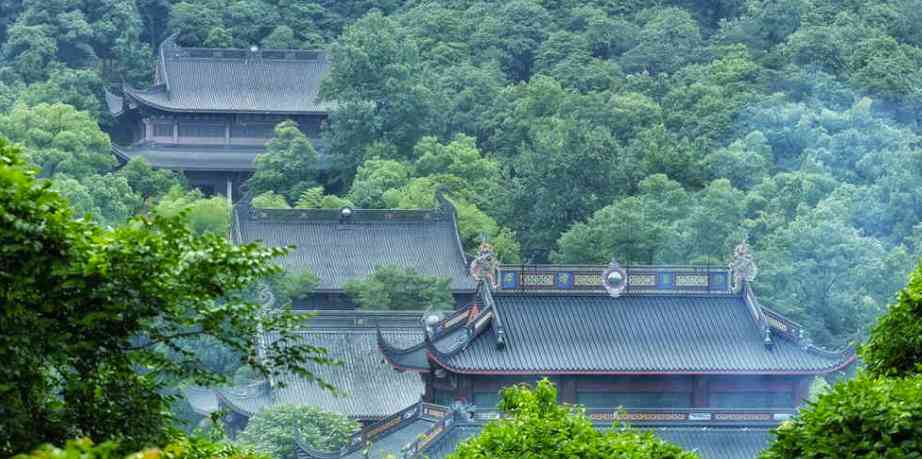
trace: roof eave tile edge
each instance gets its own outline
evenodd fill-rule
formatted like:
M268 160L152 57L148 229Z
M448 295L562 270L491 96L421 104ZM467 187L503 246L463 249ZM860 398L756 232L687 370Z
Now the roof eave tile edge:
M858 356L852 355L828 367L798 370L760 369L734 370L730 369L710 370L559 370L537 369L503 370L477 369L458 367L449 364L444 357L429 351L428 356L431 361L447 371L458 374L471 375L504 376L502 375L515 376L537 375L558 376L655 376L659 375L668 376L680 375L749 376L798 376L821 375L843 370L855 361Z

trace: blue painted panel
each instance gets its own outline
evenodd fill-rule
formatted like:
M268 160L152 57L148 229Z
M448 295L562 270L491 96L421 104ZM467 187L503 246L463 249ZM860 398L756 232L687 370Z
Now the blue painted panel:
M659 272L658 275L657 284L657 288L662 289L670 289L674 288L674 272Z
M728 287L728 281L726 273L711 273L709 280L709 285L712 290L726 290Z
M519 287L518 273L516 272L507 271L502 273L501 277L501 284L502 288L507 289L514 289Z
M557 288L562 289L571 289L574 284L574 276L572 272L558 272L555 276L555 284Z

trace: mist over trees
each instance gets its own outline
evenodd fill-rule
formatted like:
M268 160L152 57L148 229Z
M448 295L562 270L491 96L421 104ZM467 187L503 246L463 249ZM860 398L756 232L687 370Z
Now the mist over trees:
M613 255L623 263L726 263L731 247L747 236L762 271L754 286L762 302L807 325L815 342L834 347L862 338L922 251L922 158L918 129L922 103L922 40L918 0L858 2L842 0L759 0L639 2L514 0L507 2L464 0L317 1L235 0L106 0L70 1L2 0L0 12L0 135L27 146L30 158L80 212L111 225L154 208L181 179L161 176L171 184L141 183L136 173L117 171L102 130L110 123L101 91L109 84L149 85L155 46L174 32L184 46L321 48L329 51L334 65L321 94L337 104L323 132L324 160L300 152L309 148L283 125L252 185L262 193L274 192L257 202L276 207L422 207L434 205L434 192L444 186L459 212L465 248L473 252L481 234L495 242L504 261L604 263ZM298 167L277 170L293 154ZM318 174L316 166L323 161L330 169ZM204 202L191 208L214 209Z

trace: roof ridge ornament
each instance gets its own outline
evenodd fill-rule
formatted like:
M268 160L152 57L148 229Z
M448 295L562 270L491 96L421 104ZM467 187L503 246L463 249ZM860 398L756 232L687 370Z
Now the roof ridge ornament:
M758 269L752 256L746 239L744 238L736 247L734 251L734 257L732 261L729 265L732 275L734 283L733 288L737 292L741 290L744 282L752 282L756 277L758 273Z
M497 282L497 270L499 266L498 258L493 245L486 241L486 237L482 237L481 243L479 247L478 256L471 261L469 270L472 277L479 282L488 281L491 288L495 289L498 287Z
M603 272L602 279L602 285L613 299L620 296L626 288L627 282L627 276L626 272L616 260L614 257L613 257L607 269Z

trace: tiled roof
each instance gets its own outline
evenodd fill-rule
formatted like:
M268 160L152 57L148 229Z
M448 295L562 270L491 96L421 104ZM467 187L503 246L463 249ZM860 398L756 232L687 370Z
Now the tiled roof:
M143 144L129 147L112 146L114 153L120 158L127 161L135 157L142 157L150 167L174 170L195 171L252 171L256 169L254 162L257 155L263 153L264 149L260 147L240 148L235 148L200 146L169 146L153 144Z
M272 404L271 390L269 384L265 381L260 381L248 385L216 389L216 394L218 401L220 407L246 416L250 416L262 410L266 407Z
M696 452L703 459L750 459L758 457L761 452L768 447L772 435L769 429L763 428L750 429L746 428L664 428L653 429L654 434L664 440L677 445L687 450Z
M177 47L171 37L160 48L160 61L158 65L158 85L146 90L126 88L126 94L143 104L167 111L198 112L271 113L295 114L326 114L331 106L318 100L320 82L329 70L329 61L324 53L299 50L262 50L255 53L241 49L202 49Z
M295 375L290 375L277 379L276 386L272 392L273 404L309 405L356 418L371 419L383 417L418 402L425 390L422 380L418 374L411 372L398 372L388 364L377 350L377 336L374 328L357 329L323 329L303 331L300 335L301 342L322 347L328 350L328 356L342 362L342 366L315 366L310 368L313 373L334 386L341 393L337 395ZM384 329L382 333L391 341L407 344L418 339L418 329Z
M754 459L769 445L771 434L768 428L716 428L698 427L694 428L682 427L660 427L650 429L642 427L638 430L650 430L661 439L677 445L688 451L694 451L703 459ZM424 458L433 459L442 459L454 451L461 442L479 434L482 429L482 424L459 424L454 427L438 442L426 449Z
M376 266L389 265L413 268L420 274L448 278L454 292L473 292L474 284L469 276L457 231L453 209L446 207L423 210L353 210L349 221L341 221L340 209L252 209L243 204L236 208L233 236L240 242L261 241L270 246L296 246L280 262L289 270L309 270L320 278L319 291L339 291L348 280L366 278Z
M772 327L770 346L766 344L764 334L752 317L752 310L742 295L732 294L690 295L625 295L615 298L605 295L560 295L492 294L493 306L484 308L479 315L490 320L490 326L482 331L467 324L466 340L446 346L439 341L456 336L457 332L437 334L427 341L427 354L438 363L453 372L487 374L821 374L841 368L853 360L853 354L824 352L794 341ZM410 368L419 351L409 346L402 356L398 346L383 347L391 362L407 362L405 366Z
M354 435L349 445L339 452L327 452L317 451L296 440L298 457L302 459L329 459L342 458L351 459L396 457L404 459L417 458L440 459L446 457L456 449L460 443L480 433L487 422L476 415L472 418L451 408L428 404L420 404L394 414ZM702 459L753 459L768 446L771 438L770 426L765 425L732 427L704 425L693 426L663 424L635 426L638 430L651 432L662 439L699 454ZM611 429L611 424L596 422L595 428L601 430ZM438 415L434 416L427 415L425 410Z
M216 392L214 390L197 386L191 386L183 389L182 392L192 408L194 412L203 416L207 416L219 409L219 404Z

